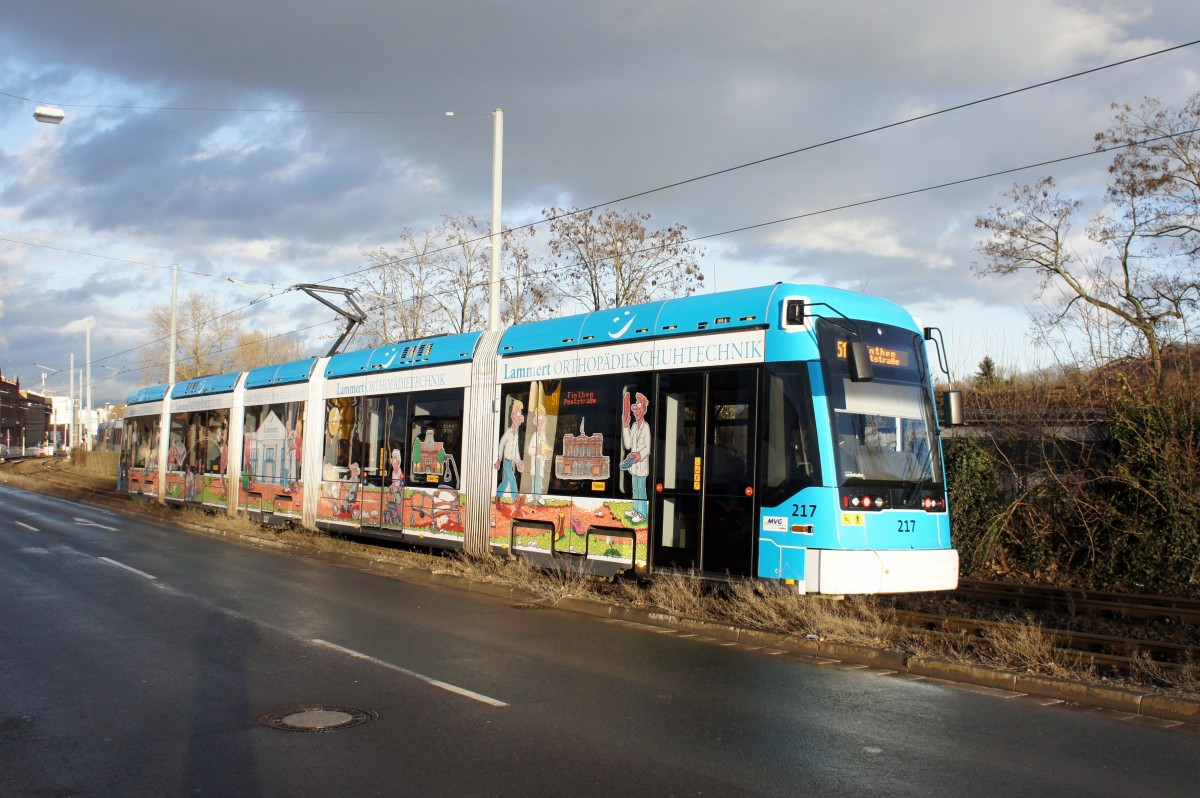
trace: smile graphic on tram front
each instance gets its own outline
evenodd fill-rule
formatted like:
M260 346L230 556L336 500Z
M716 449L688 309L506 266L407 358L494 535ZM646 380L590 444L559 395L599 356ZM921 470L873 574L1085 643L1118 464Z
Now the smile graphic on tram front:
M626 333L633 323L636 318L636 314L631 316L628 310L623 314L630 317L627 322L617 331L608 333L609 337L613 339L619 339ZM614 324L620 322L621 318L620 316L613 319Z

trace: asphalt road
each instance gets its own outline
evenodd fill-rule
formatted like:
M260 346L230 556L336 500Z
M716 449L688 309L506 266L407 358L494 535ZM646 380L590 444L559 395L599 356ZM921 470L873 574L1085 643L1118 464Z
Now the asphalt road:
M234 543L0 486L0 796L69 795L574 795L1195 795L1200 735L1094 711L1064 709L866 669L815 666L794 657L551 610L528 610L480 594L400 580ZM315 734L270 728L260 718L319 705L364 710L369 723Z

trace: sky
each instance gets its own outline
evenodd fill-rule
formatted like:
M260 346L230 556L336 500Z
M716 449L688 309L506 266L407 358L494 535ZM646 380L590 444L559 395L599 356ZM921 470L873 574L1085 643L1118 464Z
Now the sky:
M652 228L683 224L702 248L707 291L789 281L823 283L888 297L944 332L953 377L969 376L986 354L1005 372L1023 372L1053 365L1057 353L1032 344L1030 319L1044 309L1033 280L979 276L976 221L1013 185L1050 175L1092 213L1101 211L1108 158L1096 155L1038 168L1025 167L1092 151L1094 134L1111 126L1113 102L1137 105L1149 96L1175 108L1200 89L1200 44L979 103L989 98L1200 39L1200 5L1193 0L948 2L665 2L661 0L552 1L268 0L105 0L18 0L6 9L0 35L0 372L30 388L65 395L69 358L82 365L90 316L93 403L119 402L140 385L139 351L152 337L149 308L170 302L170 266L180 265L180 295L198 290L244 312L256 330L298 334L310 354L323 354L337 328L331 312L290 286L300 283L346 284L346 275L367 266L363 251L396 245L402 228L427 229L449 214L491 219L493 109L502 108L504 226L535 223L544 208L615 203L614 210L650 213ZM33 120L37 103L58 104L67 116L59 126Z

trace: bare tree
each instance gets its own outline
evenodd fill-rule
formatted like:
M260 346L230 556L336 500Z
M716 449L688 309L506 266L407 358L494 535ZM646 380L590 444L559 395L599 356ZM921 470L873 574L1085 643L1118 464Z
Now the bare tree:
M1200 99L1197 92L1179 109L1163 108L1157 99L1147 98L1139 109L1115 103L1116 123L1112 128L1096 135L1097 149L1119 148L1109 169L1112 178L1107 197L1116 211L1108 226L1112 235L1134 234L1143 239L1168 243L1168 252L1194 265L1200 255Z
M307 354L303 342L294 337L286 335L275 335L255 329L244 329L239 332L232 356L234 369L245 371L267 365L290 362L304 358Z
M240 310L233 310L223 307L216 299L194 290L188 293L177 305L176 380L182 380L232 371L235 367L234 351L244 318ZM150 321L153 344L142 350L140 367L144 379L150 382L164 382L168 374L171 307L168 303L151 307Z
M482 328L486 324L490 274L490 236L473 215L445 216L436 228L417 232L406 228L399 246L389 249L382 248L364 253L373 267L355 276L356 285L366 294L372 307L367 325L367 346L447 332L458 333ZM504 230L501 296L501 319L512 324L548 317L552 308L551 281L540 272L540 265L531 248L532 229Z
M525 227L518 230L504 230L503 241L505 257L503 267L503 281L501 287L501 319L505 324L518 324L547 318L553 310L553 283L533 253L531 240L534 235L534 228Z
M442 252L435 268L435 281L428 299L442 311L449 332L459 333L482 328L487 317L486 308L490 267L490 256L488 236L473 215L445 216L436 233Z
M1126 349L1124 354L1146 358L1154 381L1163 382L1163 348L1184 336L1200 295L1195 274L1200 244L1198 221L1200 192L1200 95L1196 95L1182 110L1163 110L1155 100L1147 100L1139 110L1117 105L1116 125L1097 136L1098 148L1122 147L1111 164L1106 208L1086 226L1087 251L1075 250L1071 229L1082 208L1081 201L1057 193L1053 179L1046 177L1031 185L1016 185L1003 195L1008 201L976 219L976 226L989 235L976 248L988 261L975 267L978 274L1006 275L1026 270L1038 276L1042 291L1053 285L1064 297L1047 322L1073 321L1092 331L1106 319L1115 326L1104 331L1107 339Z
M562 292L592 310L644 302L654 299L691 294L702 286L704 276L699 265L700 250L686 241L686 226L679 224L651 232L646 225L651 215L643 213L550 208L542 213L551 225L550 251L557 262L555 280Z
M397 246L392 249L381 248L363 253L372 267L354 276L353 282L367 297L367 320L358 334L363 345L379 345L418 338L442 331L435 314L437 307L430 297L441 257L439 242L432 231L416 232L406 227Z

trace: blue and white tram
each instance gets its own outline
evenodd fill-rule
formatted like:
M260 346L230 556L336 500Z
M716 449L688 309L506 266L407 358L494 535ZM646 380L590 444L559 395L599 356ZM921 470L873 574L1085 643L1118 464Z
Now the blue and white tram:
M952 547L938 424L923 333L904 309L884 300L816 285L779 285L682 298L514 326L504 331L443 336L141 391L129 398L130 442L158 434L157 463L131 452L131 486L164 499L223 505L265 520L293 519L307 526L471 551L504 551L547 566L586 568L600 574L682 568L710 575L775 579L805 592L844 594L951 589L957 585L958 555ZM192 460L207 478L196 494L174 467ZM161 481L137 468L169 474Z

